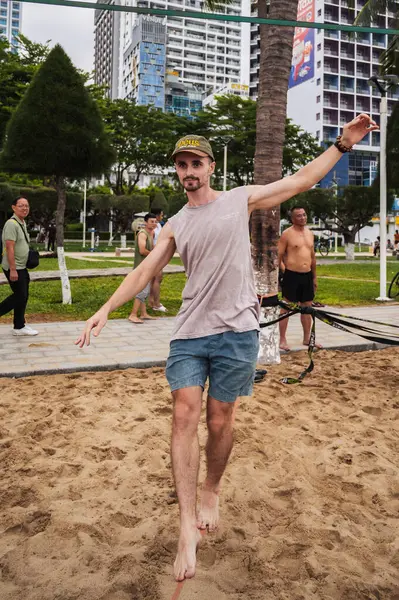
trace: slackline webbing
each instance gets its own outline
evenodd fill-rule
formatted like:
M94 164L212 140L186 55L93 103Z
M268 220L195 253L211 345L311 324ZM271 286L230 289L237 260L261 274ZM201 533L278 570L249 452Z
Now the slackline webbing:
M399 325L394 325L372 320L329 312L316 307L300 306L294 303L289 303L279 300L277 296L265 298L259 298L262 307L280 307L287 311L274 320L266 322L260 323L261 328L267 327L275 324L295 314L309 314L312 318L312 325L309 345L308 348L309 364L297 378L285 377L280 381L287 384L300 383L306 375L312 371L314 367L313 356L316 338L315 325L317 319L340 330L357 335L370 341L386 345L399 346L399 334L382 332L377 329L350 322L353 321L358 321L391 328L399 329Z
M163 17L168 17L193 18L205 20L226 21L230 22L245 23L264 24L274 26L297 27L319 29L342 31L357 33L370 33L394 35L399 35L399 29L348 25L340 24L274 19L261 18L252 16L236 15L229 15L217 13L186 10L158 9L147 7L140 7L124 6L113 4L108 4L97 2L87 2L79 0L20 0L21 2L37 4L43 4L79 8L120 12L129 12L139 14L146 14Z

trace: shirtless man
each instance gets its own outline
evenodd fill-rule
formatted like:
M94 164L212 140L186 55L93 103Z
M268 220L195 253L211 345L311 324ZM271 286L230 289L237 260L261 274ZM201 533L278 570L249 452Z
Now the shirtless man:
M314 235L306 225L307 221L307 215L305 209L299 205L291 209L291 218L292 226L285 230L281 236L278 249L279 263L279 268L282 273L282 294L285 301L297 303L302 306L311 306L317 288L316 265L316 260L314 248ZM312 322L311 315L301 314L301 321L303 329L303 345L309 345ZM290 350L286 337L288 318L279 322L280 330L280 348L286 351ZM317 343L315 347L322 348ZM282 309L282 313L287 312Z
M91 332L97 338L107 321L110 313L130 300L158 273L167 265L177 248L188 275L182 305L175 322L166 372L173 396L172 444L171 451L173 471L180 512L180 533L174 570L176 580L194 577L197 547L201 537L198 529L216 530L219 519L219 496L222 477L232 449L234 404L238 396L251 395L258 351L259 309L251 262L248 219L253 210L269 209L312 187L332 169L344 152L378 126L366 115L361 115L344 127L341 139L313 161L293 175L267 185L246 186L223 192L211 188L210 179L216 167L210 142L200 136L190 135L178 140L173 155L177 175L187 194L188 202L163 228L155 248L135 270L128 275L110 299L86 323L85 328L75 343L80 346L89 345ZM204 386L209 376L207 415L208 438L206 446L207 471L198 512L196 508L199 461L198 427Z

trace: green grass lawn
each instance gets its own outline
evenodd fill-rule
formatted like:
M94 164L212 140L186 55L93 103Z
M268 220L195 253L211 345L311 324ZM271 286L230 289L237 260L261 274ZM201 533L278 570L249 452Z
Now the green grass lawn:
M128 257L122 258L107 258L103 260L98 256L99 260L94 261L84 260L84 258L78 259L67 257L66 258L67 269L89 269L129 267L129 265L133 266L133 259ZM38 266L37 271L58 271L58 262L57 258L41 258L39 268ZM181 259L177 258L172 258L169 264L182 265Z
M27 315L32 315L32 320L86 320L110 297L124 277L103 277L87 279L71 279L73 305L63 306L61 296L60 281L32 282L31 287ZM338 307L346 306L377 305L375 299L379 294L379 267L377 263L363 264L350 263L337 265L331 264L318 266L319 284L316 299L320 302ZM173 316L177 314L181 303L181 295L186 279L184 273L165 275L161 289L161 300L168 310L167 314L153 313L159 316ZM96 268L96 264L74 259L67 259L69 268ZM112 313L111 318L123 318L129 316L132 302ZM387 267L387 276L388 284L399 268L397 261L391 261ZM49 270L56 269L56 259L44 259L41 263L40 269L47 265ZM0 290L0 302L9 294L9 285L1 285ZM179 263L181 259L173 259L175 263Z

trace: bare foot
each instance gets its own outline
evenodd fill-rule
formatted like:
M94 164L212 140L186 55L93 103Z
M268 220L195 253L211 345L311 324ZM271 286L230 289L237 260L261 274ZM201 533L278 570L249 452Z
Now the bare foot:
M141 318L144 320L156 320L159 318L151 316L147 314L144 315L141 315Z
M315 343L314 346L314 348L319 349L323 349L323 346L321 344ZM303 341L303 345L308 346L309 346L309 342L307 342Z
M174 564L174 573L176 581L182 581L194 577L196 564L196 554L197 548L201 539L201 534L195 526L181 531L179 539L177 555Z
M217 529L219 521L219 496L216 492L204 489L202 489L201 494L200 506L198 511L197 520L197 527L200 529L207 529L211 532Z
M138 324L142 324L145 322L139 318L135 316L129 316L128 320L132 323Z
M292 349L290 348L285 340L281 340L280 343L280 349L288 352Z

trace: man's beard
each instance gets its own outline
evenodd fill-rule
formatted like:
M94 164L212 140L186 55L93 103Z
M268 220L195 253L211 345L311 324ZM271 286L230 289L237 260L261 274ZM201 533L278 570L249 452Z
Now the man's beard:
M183 186L190 191L195 191L199 189L203 186L202 185L199 179L187 179L183 181Z

